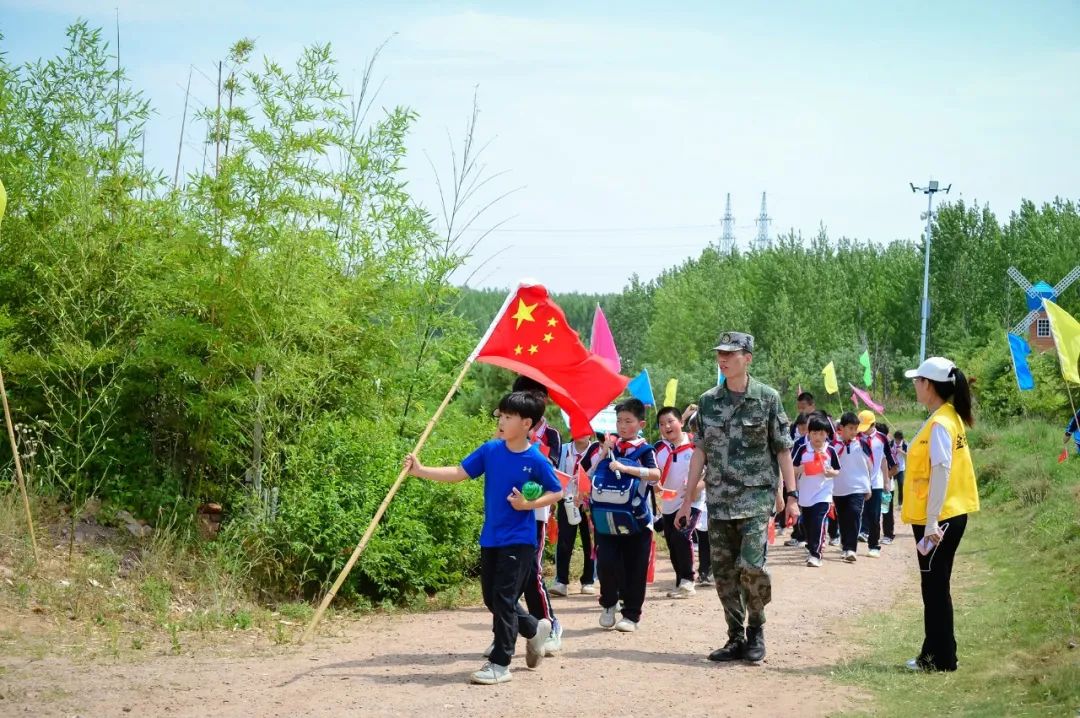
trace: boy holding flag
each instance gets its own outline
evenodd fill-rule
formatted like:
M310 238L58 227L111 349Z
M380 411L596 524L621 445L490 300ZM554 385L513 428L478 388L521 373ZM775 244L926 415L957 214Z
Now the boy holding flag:
M535 570L536 532L533 511L553 504L562 498L562 487L550 463L530 441L529 432L543 417L544 401L534 392L514 392L503 397L498 408L498 437L478 447L457 466L425 467L413 453L404 458L404 468L413 476L441 482L454 483L484 475L484 522L480 537L481 551L481 587L485 605L491 613L495 641L487 663L470 677L474 684L496 684L511 681L509 666L518 634L527 638L526 665L533 669L541 663L552 627L550 620L534 618L517 602L523 588ZM532 501L524 498L525 483L536 482L546 492Z

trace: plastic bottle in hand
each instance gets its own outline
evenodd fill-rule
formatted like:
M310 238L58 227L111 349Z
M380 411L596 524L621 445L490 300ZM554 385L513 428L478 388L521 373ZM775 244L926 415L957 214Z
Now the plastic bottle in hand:
M568 523L573 526L579 525L581 523L582 517L580 509L575 503L573 495L570 495L563 499Z

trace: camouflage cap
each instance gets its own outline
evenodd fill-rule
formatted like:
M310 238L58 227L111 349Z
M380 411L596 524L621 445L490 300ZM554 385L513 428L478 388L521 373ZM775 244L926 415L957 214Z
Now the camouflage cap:
M750 334L739 332L725 332L720 336L717 346L714 347L714 351L722 351L729 352L743 350L753 354L754 348L754 337Z

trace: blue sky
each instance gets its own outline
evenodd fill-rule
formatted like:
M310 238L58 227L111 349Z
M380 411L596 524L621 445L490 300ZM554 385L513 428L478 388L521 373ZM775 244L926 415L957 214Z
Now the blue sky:
M767 191L773 234L793 228L811 236L823 222L831 235L882 241L919 236L926 199L907 188L932 176L953 185L953 196L989 204L1002 217L1015 209L1022 198L1080 197L1080 142L1075 126L1080 113L1080 5L1074 2L826 3L681 3L676 11L651 3L550 3L272 2L191 0L185 3L118 0L0 0L2 47L13 62L49 55L62 48L64 27L79 16L111 30L119 7L122 62L159 111L147 130L147 151L153 162L172 168L188 67L196 65L192 96L211 103L213 67L237 38L253 37L258 52L289 64L307 43L332 42L346 85L355 85L374 48L389 38L374 74L384 83L378 105L406 104L420 114L410 138L409 176L415 198L433 211L439 201L425 152L444 170L449 164L448 133L459 138L478 87L481 139L492 140L485 157L490 172L507 172L492 184L493 194L520 187L486 217L510 220L480 245L470 268L495 255L474 277L479 284L505 285L527 274L557 290L616 291L633 271L648 279L717 240L725 193L732 193L739 245L751 240L762 191ZM183 164L193 169L201 160L198 135L190 133Z

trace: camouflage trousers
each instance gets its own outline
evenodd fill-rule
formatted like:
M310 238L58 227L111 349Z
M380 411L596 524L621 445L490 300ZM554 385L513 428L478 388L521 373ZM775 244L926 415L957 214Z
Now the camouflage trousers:
M727 520L709 519L709 532L712 566L717 592L724 608L729 638L743 639L745 631L744 626L759 627L765 623L765 605L771 601L771 580L766 567L768 513L760 516L743 519Z

